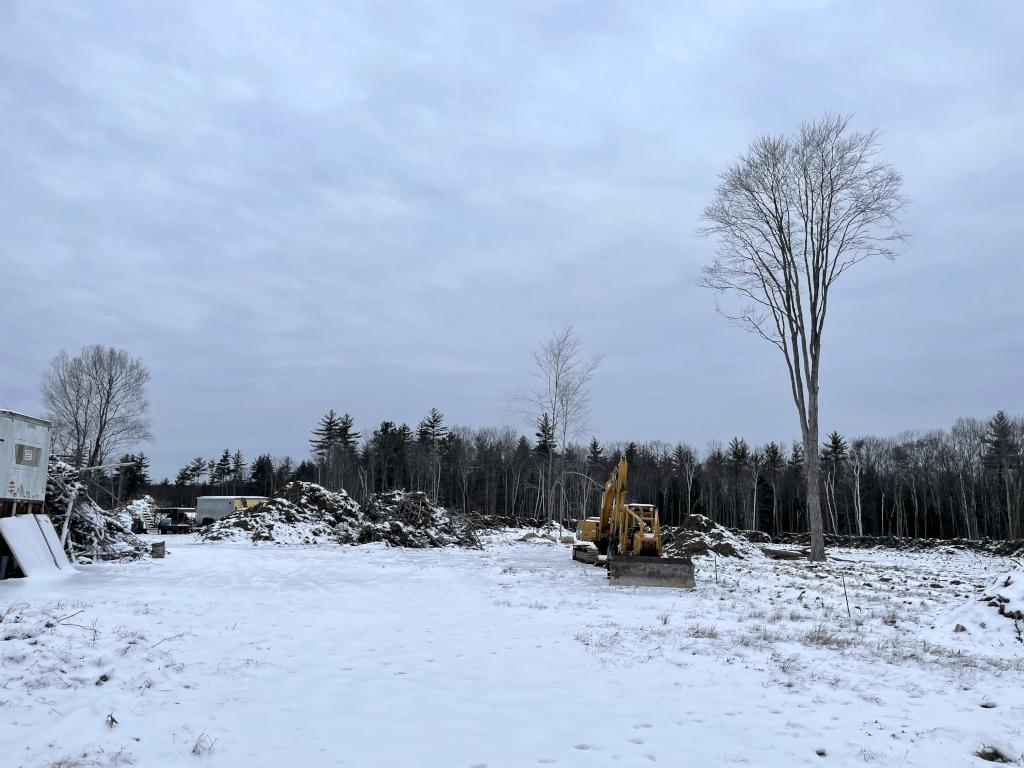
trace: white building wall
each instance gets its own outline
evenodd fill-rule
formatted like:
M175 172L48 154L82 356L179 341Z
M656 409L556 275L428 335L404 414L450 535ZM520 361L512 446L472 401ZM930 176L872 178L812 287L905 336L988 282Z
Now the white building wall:
M12 500L20 502L39 502L45 499L46 486L50 448L50 422L5 410L0 410L0 500Z

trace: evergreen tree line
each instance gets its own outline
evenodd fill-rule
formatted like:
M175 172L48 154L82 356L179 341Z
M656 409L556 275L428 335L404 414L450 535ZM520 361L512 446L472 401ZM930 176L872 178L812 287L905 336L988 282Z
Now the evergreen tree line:
M414 428L386 420L365 436L355 429L352 416L329 411L312 432L310 458L299 461L262 454L247 464L240 451L224 450L218 460L194 459L181 469L173 486L166 481L149 489L156 497L186 506L205 493L269 495L290 480L304 480L347 491L360 500L374 493L399 488L423 491L445 507L496 516L536 520L550 516L567 525L596 511L604 481L623 454L629 462L629 492L631 500L658 504L665 524L679 524L689 513L699 513L727 526L756 529L775 534L806 531L802 446L797 441L789 448L774 442L755 448L739 436L724 445L712 441L703 452L685 443L670 444L658 441L559 446L548 417L540 418L532 439L512 428L447 427L442 413L435 408ZM987 421L962 417L950 430L848 439L834 431L821 447L822 472L821 499L827 533L913 537L1015 538L1024 536L1024 418L1011 418L1001 411Z

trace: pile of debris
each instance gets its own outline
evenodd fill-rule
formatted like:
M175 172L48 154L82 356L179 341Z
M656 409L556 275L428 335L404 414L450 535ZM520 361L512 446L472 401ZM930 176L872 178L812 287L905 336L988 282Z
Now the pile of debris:
M389 545L415 548L476 545L476 538L467 522L453 519L444 508L431 504L425 493L398 491L376 494L360 505L343 490L334 492L312 483L293 481L265 502L250 508L238 510L209 526L200 535L204 541L221 541L272 542L286 544L355 544L383 542Z
M442 507L433 505L424 492L392 491L371 496L360 508L361 522L358 531L349 542L341 535L341 543L364 543L372 541L384 541L390 545L419 548L454 545L461 546L477 546L478 541L467 520L454 518Z
M77 469L62 461L51 459L49 465L45 507L59 536L63 534L65 522L67 526L68 554L72 562L85 563L113 560L127 560L136 559L146 554L148 547L132 533L130 521L126 524L117 513L101 509L89 496ZM71 507L70 518L67 517L70 502Z
M949 539L899 537L891 535L875 536L865 536L824 534L826 547L858 548L885 548L912 551L925 551L944 548L954 548L987 553L992 555L1016 557L1024 556L1024 539L1001 540L953 538ZM786 533L774 538L768 537L771 541L779 543L809 545L810 533Z
M765 555L745 537L712 521L707 517L696 513L687 517L680 527L663 527L662 534L664 554L671 557L690 557L713 554L725 557L750 558L761 558Z
M999 615L1013 622L1017 640L1024 643L1024 569L1019 568L997 578L989 585L980 601L997 610Z
M984 639L995 645L1003 645L1013 641L1024 643L1024 568L1018 567L1001 575L988 584L980 596L972 596L943 616L938 626L944 632L964 633L977 639Z

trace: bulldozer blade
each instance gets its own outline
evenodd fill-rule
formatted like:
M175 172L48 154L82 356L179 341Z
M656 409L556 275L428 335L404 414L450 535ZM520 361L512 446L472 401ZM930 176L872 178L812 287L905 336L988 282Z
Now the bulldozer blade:
M688 557L618 556L608 558L608 573L610 585L695 588L693 563Z

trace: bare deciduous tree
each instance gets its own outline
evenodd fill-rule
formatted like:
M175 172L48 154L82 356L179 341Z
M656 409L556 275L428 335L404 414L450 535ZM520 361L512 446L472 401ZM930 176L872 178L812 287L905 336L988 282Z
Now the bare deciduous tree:
M805 474L812 561L825 559L819 490L818 425L821 345L831 288L847 269L872 256L894 257L894 247L906 237L897 228L897 216L904 204L899 173L888 164L877 162L878 132L859 133L849 129L849 118L829 115L818 121L804 124L795 136L765 136L758 139L721 176L713 202L703 211L706 224L700 234L718 238L718 257L704 269L699 283L716 291L735 295L744 300L738 309L721 313L778 347L785 358L794 401L798 411L805 454Z
M559 451L564 452L574 440L582 434L586 427L593 375L603 358L598 354L590 358L584 357L582 340L572 327L567 325L544 341L534 355L536 385L530 391L513 393L511 399L516 410L525 416L531 425L537 425L547 414ZM550 450L547 457L548 469L544 483L545 509L550 518L554 518L555 452Z
M139 441L151 439L147 386L151 375L139 358L133 358L124 350L90 344L72 359L64 350L53 359L43 377L42 400L54 423L54 451L68 455L77 467L97 465L123 447Z

